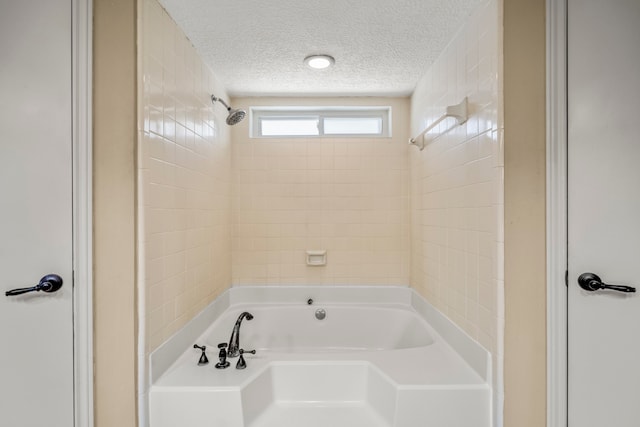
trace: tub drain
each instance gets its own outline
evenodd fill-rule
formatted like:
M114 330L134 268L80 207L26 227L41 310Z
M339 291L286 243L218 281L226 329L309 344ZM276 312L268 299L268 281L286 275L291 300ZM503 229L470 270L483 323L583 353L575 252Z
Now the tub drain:
M320 308L315 311L315 315L316 319L321 320L323 320L326 316L326 311L323 309Z

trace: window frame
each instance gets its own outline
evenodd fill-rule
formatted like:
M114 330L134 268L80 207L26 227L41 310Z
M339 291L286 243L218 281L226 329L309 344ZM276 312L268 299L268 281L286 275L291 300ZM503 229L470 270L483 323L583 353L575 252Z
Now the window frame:
M331 106L327 107L309 106L256 106L250 108L250 138L268 139L279 138L392 138L392 106ZM318 135L262 135L262 119L305 120L313 119L318 121ZM381 132L377 134L355 133L333 134L326 134L324 130L324 120L333 118L373 118L381 120Z

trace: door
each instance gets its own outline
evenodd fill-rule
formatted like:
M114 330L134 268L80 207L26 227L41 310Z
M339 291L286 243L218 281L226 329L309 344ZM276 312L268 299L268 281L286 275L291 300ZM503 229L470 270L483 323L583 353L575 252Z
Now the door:
M71 37L71 0L0 0L0 291L0 425L10 427L68 427L74 425L73 392L72 239ZM36 285L42 277L52 272L63 278L63 286L56 292L49 293L42 291L6 296L8 290Z
M568 335L568 414L570 427L610 426L615 427L640 427L640 294L622 285L640 287L640 0L568 0L568 7L568 225ZM582 289L577 282L583 273L593 273L599 277L583 276L583 285L590 290ZM612 288L602 288L597 282L618 285Z

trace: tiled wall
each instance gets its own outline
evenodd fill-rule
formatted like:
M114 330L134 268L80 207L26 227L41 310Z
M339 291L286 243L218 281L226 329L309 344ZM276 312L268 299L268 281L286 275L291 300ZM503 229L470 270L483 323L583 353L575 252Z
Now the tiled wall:
M407 144L409 121L409 100L404 98L241 98L233 100L234 108L267 105L281 106L302 105L340 106L344 105L391 106L393 117L393 138L285 138L249 139L249 119L233 127L233 229L232 276L234 285L257 284L374 284L409 285L409 201ZM327 250L327 265L323 267L306 266L305 250Z
M200 60L193 47L156 0L139 0L139 57L138 238L140 327L143 332L141 350L145 357L231 284L384 284L412 286L494 354L494 381L500 394L503 346L503 174L501 64L501 1L491 0L479 7L439 59L422 77L411 100L400 98L244 98L230 100L235 108L265 105L390 105L393 110L393 138L320 138L250 139L247 119L230 129L224 122L225 109L210 104L210 93L226 98L223 87ZM445 107L468 96L470 117L466 124L451 129L419 151L405 142L442 114ZM305 265L305 250L327 249L329 263L322 268Z
M459 103L464 97L468 97L470 117L464 125L451 127L450 118L437 128L440 136L429 141L422 152L413 146L410 152L411 180L411 285L494 355L494 383L500 391L503 348L504 302L503 261L503 151L501 27L501 1L490 0L480 6L421 80L413 94L411 128L415 135L443 114L446 106Z
M230 267L231 239L230 226L231 152L229 130L224 121L226 110L211 105L210 94L226 97L223 87L200 59L192 45L156 0L140 0L139 15L139 82L138 209L139 223L138 234L139 284L138 303L143 344L142 352L147 353L155 349L230 285L231 281Z

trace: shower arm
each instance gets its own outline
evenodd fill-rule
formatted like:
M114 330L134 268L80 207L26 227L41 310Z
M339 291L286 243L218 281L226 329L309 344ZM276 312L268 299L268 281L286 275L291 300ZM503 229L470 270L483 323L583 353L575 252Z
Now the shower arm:
M211 95L211 100L214 104L217 100L218 101L224 105L226 108L228 112L229 110L230 112L231 108L223 99L219 98L214 95Z
M225 121L227 125L231 126L236 124L243 120L246 115L246 111L239 109L234 109L223 100L219 98L212 94L211 97L212 104L215 104L216 101L220 101L221 104L225 107L229 114Z

